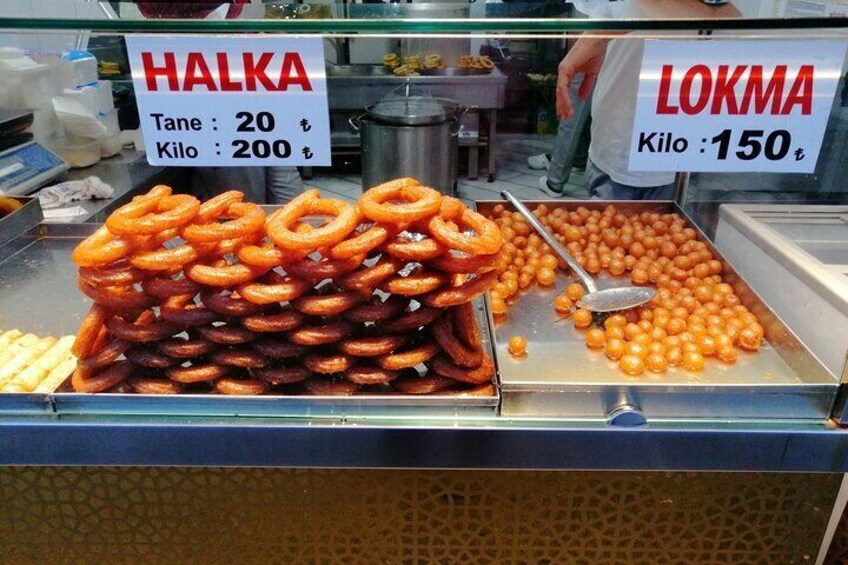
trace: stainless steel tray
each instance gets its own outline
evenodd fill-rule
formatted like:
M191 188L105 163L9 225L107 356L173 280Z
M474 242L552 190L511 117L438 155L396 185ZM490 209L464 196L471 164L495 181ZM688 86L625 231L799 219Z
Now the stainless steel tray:
M623 410L639 412L649 421L653 419L737 419L822 420L828 418L838 384L830 374L731 267L723 274L747 307L757 314L766 331L766 343L756 355L740 353L740 361L732 367L709 361L705 372L693 374L681 369L672 369L663 375L626 376L602 353L586 349L583 333L557 316L552 307L552 299L573 279L563 271L558 274L555 289L545 290L537 287L521 297L517 305L510 309L504 321L496 323L490 318L501 382L502 415L599 419L609 419ZM611 204L628 211L683 212L671 202L544 201L548 207L573 209L581 205L591 209L599 209ZM528 356L516 361L507 351L508 339L519 334L528 338ZM477 209L487 214L499 201L477 202ZM531 208L543 201L527 202ZM710 245L715 256L721 255Z
M368 415L392 417L413 416L449 417L494 414L499 404L499 396L441 395L419 396L386 394L345 397L290 396L231 397L220 395L191 395L169 396L126 394L85 394L57 392L51 395L0 394L0 412L54 411L60 414L106 413L149 415L282 416L363 416ZM10 239L0 247L0 328L15 327L41 335L63 335L75 333L91 302L76 289L76 268L69 257L73 247L97 228L96 224L51 224L38 225ZM478 301L476 309L481 326L485 348L492 353L482 301Z

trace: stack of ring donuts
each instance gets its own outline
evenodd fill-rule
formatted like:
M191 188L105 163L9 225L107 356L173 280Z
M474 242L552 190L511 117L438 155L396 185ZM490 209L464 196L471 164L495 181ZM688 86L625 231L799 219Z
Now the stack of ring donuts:
M203 202L160 185L115 211L97 231L75 248L72 258L79 267L78 288L94 302L80 328L72 352L80 359L70 383L77 392L129 392L161 394L214 392L233 395L282 394L348 395L357 393L448 394L492 394L493 363L481 345L481 338L471 302L495 284L502 238L495 223L466 208L458 199L444 196L412 179L399 179L368 190L356 204L320 197L318 190L308 190L269 216L234 190Z

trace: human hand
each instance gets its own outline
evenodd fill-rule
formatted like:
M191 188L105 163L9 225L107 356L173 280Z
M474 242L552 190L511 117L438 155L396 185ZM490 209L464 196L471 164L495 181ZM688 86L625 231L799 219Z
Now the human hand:
M584 78L578 92L580 100L586 100L591 92L604 61L608 39L582 38L576 42L558 67L558 77L556 89L556 108L558 116L564 119L570 119L574 114L574 107L570 92L570 86L575 77L579 74L583 74Z

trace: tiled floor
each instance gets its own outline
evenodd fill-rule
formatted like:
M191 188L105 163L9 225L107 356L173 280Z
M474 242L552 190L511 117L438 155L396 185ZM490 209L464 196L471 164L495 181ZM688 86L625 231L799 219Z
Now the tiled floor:
M496 181L489 183L483 171L478 179L472 181L461 175L458 182L458 196L467 201L499 199L501 190L509 190L522 199L534 199L547 198L540 189L538 179L544 172L530 169L527 164L527 156L549 152L555 139L553 135L527 135L510 134L499 136ZM361 194L362 188L361 177L357 175L340 175L316 172L315 178L305 182L306 185L318 188L329 197L340 197L353 201ZM574 171L569 180L569 185L582 186L583 178L580 172Z

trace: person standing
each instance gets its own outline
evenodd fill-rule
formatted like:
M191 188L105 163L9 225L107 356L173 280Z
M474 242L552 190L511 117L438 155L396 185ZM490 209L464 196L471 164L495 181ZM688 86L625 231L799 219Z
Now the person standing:
M589 153L585 176L586 188L592 197L605 199L648 200L670 200L675 196L675 172L638 172L629 170L629 155L644 44L639 32L633 32L628 37L614 38L580 37L559 65L556 92L556 110L561 120L571 120L577 112L579 101L585 101L592 93L591 108L592 120ZM700 19L735 18L742 14L730 4L706 5L700 0L679 0L675 2L660 0L636 0L605 6L591 0L574 2L576 9L595 17L695 18ZM555 149L566 145L558 140ZM553 164L558 157L555 153L550 159ZM659 36L660 32L647 32L652 36ZM550 174L546 184L551 185Z

